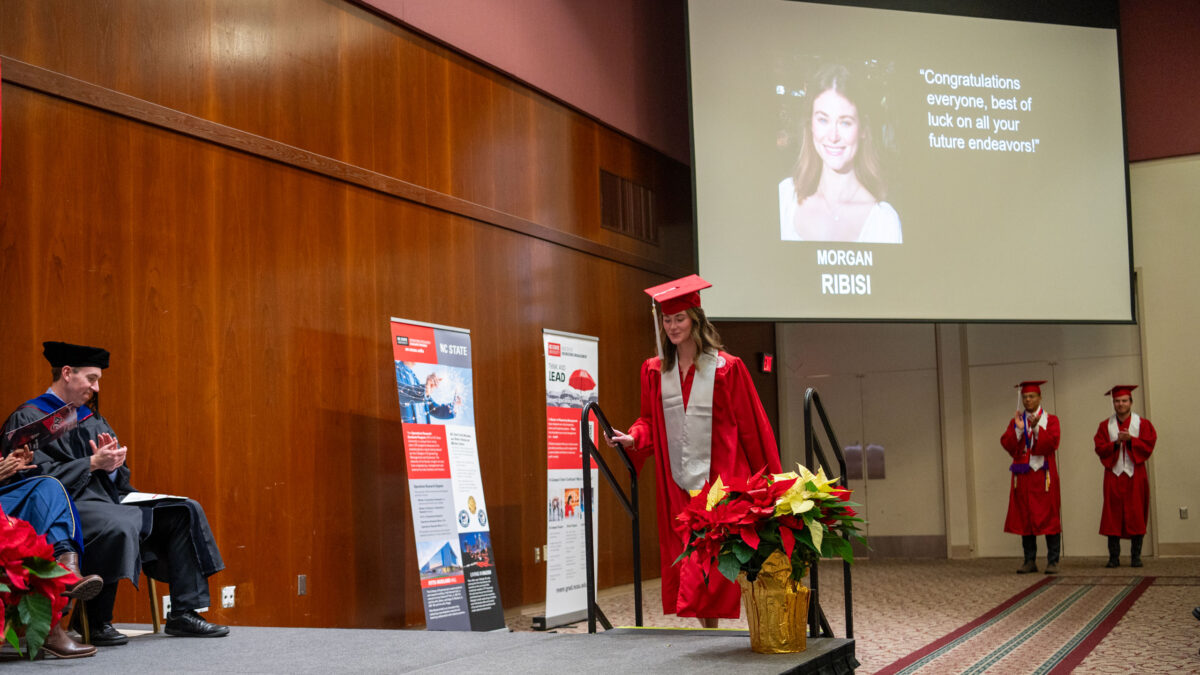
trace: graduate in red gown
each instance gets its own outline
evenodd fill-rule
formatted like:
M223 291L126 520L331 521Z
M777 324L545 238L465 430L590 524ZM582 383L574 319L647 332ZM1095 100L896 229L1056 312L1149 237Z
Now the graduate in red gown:
M1142 567L1141 550L1146 529L1149 499L1149 484L1145 463L1153 452L1157 438L1156 431L1150 421L1132 412L1132 392L1137 385L1117 385L1104 394L1112 397L1114 415L1100 423L1094 438L1095 450L1104 468L1103 492L1104 500L1099 533L1108 537L1109 559L1105 567L1119 567L1120 539L1131 538L1131 567Z
M719 336L700 306L699 291L711 285L694 275L646 290L661 310L660 356L646 360L641 369L641 414L626 434L617 434L608 442L623 445L639 468L652 456L657 478L658 527L661 553L663 613L697 617L704 627L716 627L718 618L740 617L740 592L737 586L715 572L706 581L699 567L689 560L674 562L687 544L689 532L679 529L676 517L690 500L689 490L699 490L708 480L744 478L768 468L773 474L782 471L774 434L746 367L740 359L723 351Z
M1046 574L1057 574L1061 548L1060 493L1056 454L1060 440L1059 418L1042 410L1040 385L1046 381L1027 381L1019 384L1022 406L1008 425L1001 439L1001 444L1011 457L1009 506L1004 531L1022 536L1024 563L1016 572L1020 574L1036 572L1036 536L1045 534L1047 549Z

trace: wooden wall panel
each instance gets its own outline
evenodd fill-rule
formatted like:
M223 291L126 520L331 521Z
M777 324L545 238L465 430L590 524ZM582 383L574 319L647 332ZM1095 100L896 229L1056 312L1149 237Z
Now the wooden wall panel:
M9 409L47 386L39 341L61 339L107 346L115 355L103 381L103 411L131 447L130 464L140 488L193 495L205 505L229 567L211 585L238 585L238 607L212 611L213 619L237 624L401 627L423 623L386 322L391 315L472 329L480 457L489 501L503 601L510 607L542 600L545 568L532 563L532 549L544 542L545 442L540 330L547 327L600 336L602 401L616 422L627 425L637 412L637 366L653 347L642 289L664 277L521 234L5 82L0 247L7 259L0 276L6 293L0 404ZM631 543L614 499L603 495L601 584L626 583ZM599 146L626 140L575 120L557 172L577 172L574 142L591 141L580 153L588 164L606 152L632 163L645 149L607 150ZM537 205L541 188L528 167L494 181ZM119 599L118 620L148 620L145 601L128 590ZM647 514L643 537L645 568L656 571L653 516ZM643 504L653 505L653 474L644 474ZM308 575L309 595L296 596L296 574ZM589 179L568 176L583 194ZM599 206L592 195L578 203Z
M683 167L478 64L415 35L360 7L331 0L290 0L286 3L233 0L185 0L165 4L158 0L7 0L0 23L0 54L141 99L419 185L682 268L692 265L691 244L667 251L600 230L598 213L587 208L601 167L664 193L676 190ZM575 143L580 123L589 130L585 143L627 149L599 156L600 166ZM663 222L690 222L690 199L680 203L684 213L658 213ZM690 238L690 226L675 233Z

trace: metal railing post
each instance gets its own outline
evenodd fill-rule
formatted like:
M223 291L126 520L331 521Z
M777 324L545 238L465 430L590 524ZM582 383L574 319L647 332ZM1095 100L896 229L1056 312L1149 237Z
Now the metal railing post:
M583 488L587 595L588 633L595 633L597 617L608 630L612 627L596 603L595 546L593 529L592 494L594 490L590 474L592 461L615 492L619 502L631 519L633 546L633 560L635 620L637 627L643 625L640 543L640 518L638 492L637 471L623 447L618 446L617 450L630 475L630 494L626 494L593 441L590 432L590 416L594 413L604 435L611 437L615 434L597 402L591 402L582 410L580 427Z
M838 465L838 485L845 487L847 467L842 447L837 439L815 388L808 387L804 396L803 429L805 444L805 464L809 469L829 466L813 426L813 415L814 407ZM819 581L818 566L814 565L810 572L810 580L812 585L809 618L809 634L814 636L821 635L832 638L832 632L819 605ZM853 639L852 595L851 569L849 563L843 561L843 581L845 606L846 636Z

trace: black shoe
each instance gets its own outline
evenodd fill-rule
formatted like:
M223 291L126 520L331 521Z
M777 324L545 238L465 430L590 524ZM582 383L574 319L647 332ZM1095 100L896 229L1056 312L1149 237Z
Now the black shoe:
M1120 566L1119 560L1116 558L1110 558L1107 562L1105 566L1107 568L1116 568Z
M1200 607L1197 607L1193 609L1192 613L1194 617L1198 620L1200 620Z
M165 625L164 630L168 635L184 637L223 637L229 635L229 627L211 623L205 620L193 610L187 610L179 613L172 613Z
M1133 558L1130 563L1130 567L1139 568L1143 567L1143 564L1140 558Z
M105 623L91 630L90 638L91 644L98 646L114 646L125 645L128 641L128 636L119 632L113 627L111 623Z

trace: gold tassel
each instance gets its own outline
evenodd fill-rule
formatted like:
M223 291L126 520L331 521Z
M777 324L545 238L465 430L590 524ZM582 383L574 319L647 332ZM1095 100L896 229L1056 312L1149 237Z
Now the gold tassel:
M651 303L651 309L652 319L655 329L655 342L657 355L662 363L664 357L663 352L661 338L661 321L658 315L656 302L652 298Z

